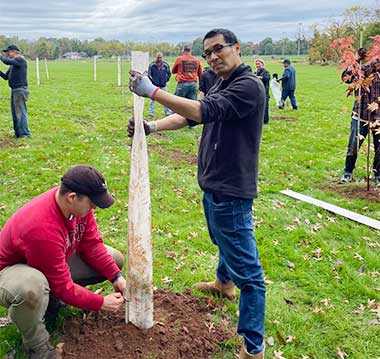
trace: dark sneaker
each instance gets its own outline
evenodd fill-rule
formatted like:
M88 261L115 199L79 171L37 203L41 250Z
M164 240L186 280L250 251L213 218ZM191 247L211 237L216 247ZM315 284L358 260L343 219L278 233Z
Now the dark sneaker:
M52 345L48 342L36 348L28 350L27 357L29 359L60 359L61 357L60 355Z
M345 174L341 177L340 182L341 183L348 183L352 182L353 179L351 174Z

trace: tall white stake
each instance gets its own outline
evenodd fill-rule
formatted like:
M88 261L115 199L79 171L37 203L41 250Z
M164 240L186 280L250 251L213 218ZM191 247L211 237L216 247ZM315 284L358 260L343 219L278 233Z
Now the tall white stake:
M45 58L45 65L46 75L46 79L49 80L49 76L48 63L46 57Z
M117 57L118 73L118 86L121 86L121 61L120 56Z
M36 61L36 77L37 85L40 85L40 74L39 63L39 59L37 56Z
M128 213L129 234L128 239L128 267L127 265L128 301L126 307L126 323L130 322L141 329L147 329L153 327L153 308L152 255L151 226L150 201L150 191L147 147L143 123L144 98L134 94L134 112L135 130L132 145L131 156ZM149 54L137 51L132 53L132 58L131 69L143 72L148 69L149 59Z
M93 58L94 75L94 81L97 81L97 58L95 55Z

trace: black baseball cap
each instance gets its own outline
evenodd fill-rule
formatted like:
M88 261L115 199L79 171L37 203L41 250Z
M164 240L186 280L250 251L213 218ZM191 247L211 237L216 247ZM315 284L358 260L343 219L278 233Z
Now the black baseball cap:
M4 48L3 52L14 51L16 51L21 52L20 48L19 48L15 45L10 45L5 49Z
M114 202L114 198L108 191L107 185L103 175L98 170L91 166L87 165L77 165L65 172L61 179L61 183L74 192L88 196L95 205L100 208L109 208Z

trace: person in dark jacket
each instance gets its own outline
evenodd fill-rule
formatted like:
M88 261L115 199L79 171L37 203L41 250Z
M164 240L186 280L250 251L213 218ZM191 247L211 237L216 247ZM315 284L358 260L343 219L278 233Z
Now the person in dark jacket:
M15 137L20 138L30 137L31 135L28 123L28 116L26 103L29 97L29 94L27 78L27 63L23 56L21 56L21 50L15 45L11 45L2 51L6 53L6 56L0 56L0 60L5 64L10 66L6 73L0 71L0 75L4 80L8 80L9 87L11 88L11 108Z
M236 299L235 284L240 290L238 332L245 339L238 358L243 359L264 359L264 349L265 286L254 234L252 215L253 200L257 195L258 161L266 98L264 85L240 59L240 45L235 34L225 29L215 29L208 32L203 39L203 56L207 63L220 78L203 99L198 101L179 97L166 92L153 85L148 77L135 71L131 71L130 84L131 90L141 96L152 98L171 109L174 114L158 121L144 122L145 133L177 129L192 125L202 124L203 128L198 157L198 181L203 193L203 204L211 241L219 248L219 262L217 267L215 280L208 282L202 282L195 285L200 291L219 294L231 300ZM134 132L134 122L130 121L128 132L131 137Z
M200 77L199 86L199 90L201 98L203 98L214 85L218 79L218 77L214 71L209 67L206 67L203 71Z
M296 71L292 65L291 67L291 63L289 59L285 59L284 61L283 59L283 65L285 69L283 74L282 76L278 81L282 81L282 106L280 107L284 108L284 104L288 96L290 99L293 110L297 110L296 97L295 99L296 79Z
M168 63L163 60L163 56L161 52L158 52L156 56L156 60L150 64L148 72L153 84L163 90L167 92L167 83L170 79L171 75L170 67ZM154 116L155 106L155 101L151 99L149 111L149 116L152 117ZM164 106L164 112L166 116L170 114L170 110Z
M380 109L378 108L372 111L368 106L372 103L376 103L380 95L380 85L378 65L375 61L361 66L366 79L373 75L373 79L370 84L368 91L361 91L360 101L358 100L360 91L357 89L354 90L355 99L351 116L351 129L347 149L344 172L340 180L341 183L345 183L352 182L353 178L353 173L355 168L358 152L369 132L372 132L374 149L373 168L373 178L375 186L380 186ZM345 69L342 74L342 81L349 84L356 80L358 75L354 75L351 71ZM357 62L365 61L368 52L363 48L358 49L358 55Z
M265 64L264 60L260 59L256 59L255 64L256 68L256 72L255 73L262 81L264 85L266 93L266 105L264 115L264 124L267 124L269 121L269 101L270 97L269 92L269 85L271 76L270 75L269 71L265 69Z

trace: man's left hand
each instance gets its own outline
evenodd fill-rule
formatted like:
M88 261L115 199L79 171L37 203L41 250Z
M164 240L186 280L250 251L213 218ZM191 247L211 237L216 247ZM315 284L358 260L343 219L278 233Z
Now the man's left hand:
M125 300L127 300L126 293L127 285L126 281L123 276L120 276L113 284L113 285L115 292L120 292L123 296Z
M152 98L155 93L158 89L159 88L154 85L153 85L150 79L147 74L147 73L142 74L137 71L132 70L128 73L130 73L130 77L129 86L130 90L140 96L145 97Z

